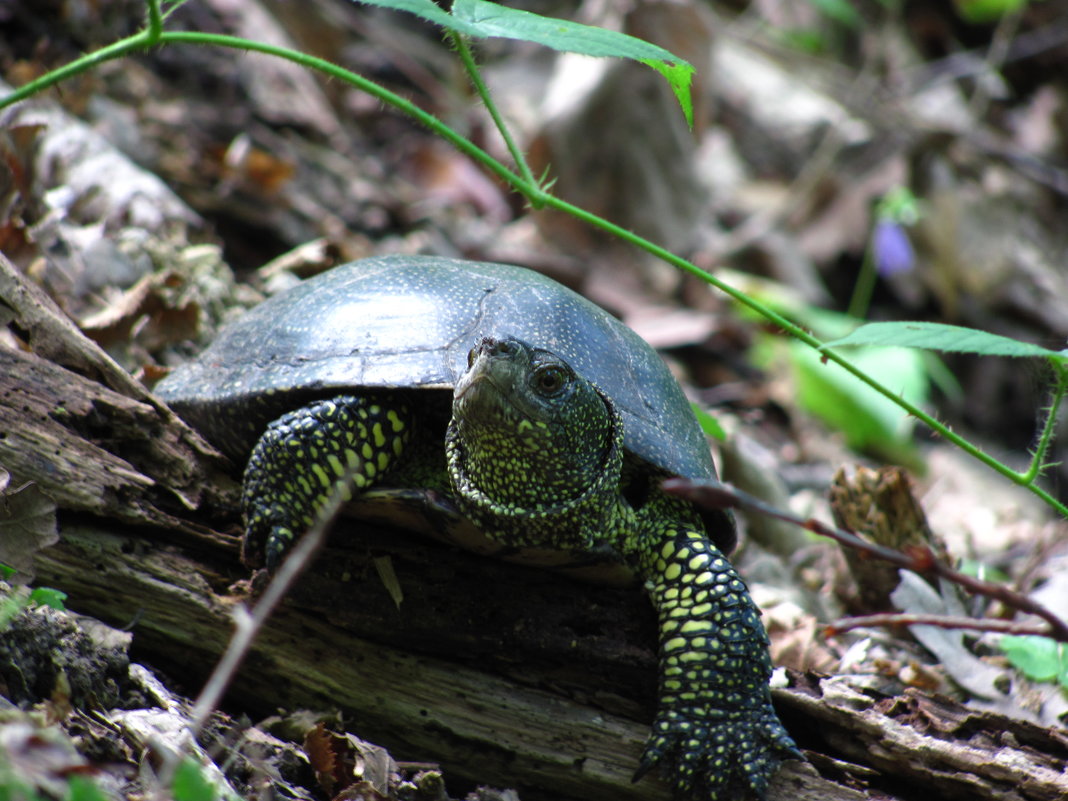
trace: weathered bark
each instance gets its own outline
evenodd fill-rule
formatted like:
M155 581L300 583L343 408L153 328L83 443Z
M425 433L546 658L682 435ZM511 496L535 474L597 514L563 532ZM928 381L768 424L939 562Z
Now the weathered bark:
M629 783L653 710L655 682L654 619L641 590L584 585L557 575L470 555L414 535L345 521L256 640L226 698L232 708L265 715L280 707L340 708L356 733L389 747L398 759L439 762L450 779L517 787L526 799L665 799L668 791L655 777ZM248 573L240 564L233 486L207 448L185 426L139 391L135 400L31 353L0 350L0 462L19 482L34 481L54 498L60 510L61 542L39 554L39 582L67 591L70 607L118 626L132 626L134 654L195 691L227 644L234 607L248 600ZM1068 748L1062 732L1042 729L915 694L897 699L855 689L847 679L803 679L798 687L775 692L788 727L813 757L813 765L788 764L773 783L770 799L859 799L870 785L885 799L935 791L943 797L1056 799L1068 792L1064 771ZM387 558L405 596L398 608L375 573L376 560ZM29 331L18 303L4 295L21 332Z
M254 645L229 693L228 703L265 715L281 704L291 708L342 709L364 737L386 744L397 758L441 762L449 775L502 785L540 788L548 798L667 798L662 788L628 785L645 733L645 725L574 700L576 692L597 693L597 682L582 682L563 667L560 676L538 676L533 665L516 665L517 679L488 671L495 659L479 654L491 638L507 636L507 629L478 630L465 620L449 628L440 611L425 605L422 598L407 598L398 611L374 575L359 578L360 554L333 548L311 569L313 575L326 565L357 571L350 580L340 580L308 608L302 603L312 592L303 587L274 617ZM64 588L81 610L111 622L136 620L134 652L195 688L227 645L232 607L242 597L225 589L237 567L233 558L212 564L169 545L107 531L97 526L73 523L64 527L63 544L46 551L40 561L41 580ZM368 626L364 600L381 597L386 614ZM421 578L415 571L397 570L403 588ZM462 597L472 586L462 580L448 592ZM436 572L454 560L437 553ZM525 657L521 648L507 652L513 659ZM423 638L425 626L431 626L433 639ZM321 590L328 582L313 582Z

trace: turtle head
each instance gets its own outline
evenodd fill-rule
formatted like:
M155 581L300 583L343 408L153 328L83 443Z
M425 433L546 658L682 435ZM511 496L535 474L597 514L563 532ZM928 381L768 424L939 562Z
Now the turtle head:
M495 339L485 338L469 352L467 371L458 382L454 392L453 413L459 419L480 425L511 429L518 441L526 442L528 448L540 447L544 437L572 433L579 435L578 428L611 427L611 421L604 400L592 385L579 377L565 361L549 351L534 347L516 338Z
M484 338L469 354L468 369L455 386L451 430L458 444L466 477L493 501L510 506L533 508L565 504L587 493L592 485L603 483L605 471L614 469L618 478L623 423L611 402L596 386L579 376L564 360L548 350L533 347L517 338Z

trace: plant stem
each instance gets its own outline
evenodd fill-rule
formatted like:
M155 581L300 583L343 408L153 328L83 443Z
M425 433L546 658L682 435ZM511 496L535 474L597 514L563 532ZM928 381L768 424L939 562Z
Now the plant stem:
M1051 365L1056 374L1056 382L1053 390L1053 394L1043 427L1029 467L1027 471L1019 474L1019 483L1029 485L1039 476L1041 471L1045 466L1045 459L1052 439L1061 401L1068 390L1068 367L1057 361L1051 359Z
M160 44L189 44L210 45L263 53L288 60L345 82L413 118L475 160L526 196L541 195L536 181L525 179L436 117L399 95L357 74L326 60L291 49L229 35L182 31L165 31L160 38Z
M797 339L819 351L826 360L833 362L928 426L940 436L1015 483L1024 486L1063 516L1068 518L1068 508L1022 474L1009 467L954 432L935 418L865 373L835 351L828 349L823 342L775 311L671 252L631 232L546 193L542 198L544 205L564 212L630 243L715 287L739 303L749 308Z
M41 92L63 81L82 73L99 64L148 49L156 42L148 28L133 35L81 57L67 64L57 68L19 87L0 100L0 109L4 108Z
M156 42L163 31L163 27L162 18L160 10L159 0L147 0L147 26L144 33L148 42Z
M865 247L864 255L851 298L848 307L847 314L856 319L861 320L867 315L875 285L876 273L874 253L874 249L870 244Z
M508 127L496 106L488 89L483 80L466 38L458 32L450 31L451 37L456 46L457 52L478 94L491 117L495 126L502 137L523 180L534 186L537 183L521 150L515 141Z

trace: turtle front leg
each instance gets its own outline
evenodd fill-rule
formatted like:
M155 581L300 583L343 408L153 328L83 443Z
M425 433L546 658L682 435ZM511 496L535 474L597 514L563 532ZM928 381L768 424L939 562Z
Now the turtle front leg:
M662 524L641 551L640 566L657 610L660 624L659 709L635 781L660 762L662 775L673 784L676 798L712 801L749 797L763 798L770 779L781 759L801 757L771 705L768 683L772 669L768 648L769 641L747 587L724 556L697 525Z
M393 400L386 404L372 397L345 395L311 403L282 416L269 425L254 448L245 471L242 502L246 525L242 559L251 565L264 563L273 572L298 534L310 528L323 505L337 492L347 501L354 490L363 491L377 482L401 457L409 440L412 424L410 408Z

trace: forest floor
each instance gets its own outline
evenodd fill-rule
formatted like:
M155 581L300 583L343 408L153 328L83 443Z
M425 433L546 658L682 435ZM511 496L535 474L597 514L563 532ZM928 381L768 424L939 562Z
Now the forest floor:
M583 627L549 630L580 612L552 606L556 586L508 567L484 589L511 613L511 586L542 593L525 630L482 618L463 588L479 581L464 557L392 540L375 546L424 579L446 568L469 582L413 591L401 623L368 555L344 544L332 555L366 574L359 612L336 612L351 590L327 570L297 590L218 707L195 703L250 595L237 558L234 473L147 395L159 377L203 348L224 324L263 299L333 265L379 253L429 254L524 265L546 273L617 315L662 353L687 392L727 433L713 447L723 479L786 513L929 548L947 563L1005 588L998 598L888 568L782 519L746 512L736 563L764 614L777 667L775 702L809 760L771 789L774 798L988 798L1068 798L1068 645L1050 645L1055 682L1025 675L1002 646L1002 622L1041 632L1023 596L1068 621L1068 527L1050 506L824 365L818 355L699 280L557 212L536 209L425 128L355 89L278 59L230 49L172 45L100 65L0 114L0 355L0 562L17 569L0 614L0 784L17 798L143 797L213 798L206 782L247 797L266 791L299 798L667 798L663 785L626 783L649 718L655 655L643 599L619 590L583 590ZM689 130L662 76L640 64L582 58L495 38L475 47L487 84L535 171L553 178L552 193L668 248L829 340L862 320L921 320L968 326L1061 350L1068 334L1068 16L1062 0L1029 3L991 20L968 21L965 4L884 4L834 20L812 4L529 2L528 10L626 30L694 63L695 126ZM226 33L301 49L347 67L405 96L505 162L509 154L441 32L406 15L335 0L189 0L167 18L167 28ZM855 362L1017 471L1026 470L1052 394L1050 370L1024 360L882 348L855 350ZM145 18L142 2L41 1L0 7L0 78L14 87L132 32ZM433 732L416 734L403 706L405 676L439 701L459 686L484 695L482 729L470 707L442 713ZM851 616L890 612L973 618L970 629L845 624ZM1041 485L1063 504L1068 468L1058 422ZM334 700L329 681L372 681L389 704ZM578 769L569 749L601 749L606 765ZM368 673L332 673L337 647ZM66 594L67 613L48 608L49 588ZM577 733L554 742L554 715Z

